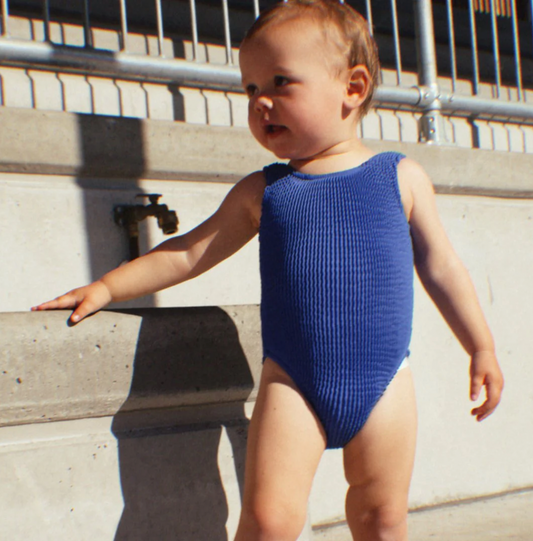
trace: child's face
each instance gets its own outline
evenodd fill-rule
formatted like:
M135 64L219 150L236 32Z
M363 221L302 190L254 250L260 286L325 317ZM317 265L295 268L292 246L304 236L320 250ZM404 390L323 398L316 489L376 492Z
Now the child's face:
M273 23L262 29L245 44L240 53L240 64L244 88L249 97L249 126L256 140L279 158L303 160L328 153L354 134L353 120L345 106L346 91L349 86L349 68L334 70L341 60L333 55L339 56L334 47L326 42L321 29L316 22L307 17L278 23Z

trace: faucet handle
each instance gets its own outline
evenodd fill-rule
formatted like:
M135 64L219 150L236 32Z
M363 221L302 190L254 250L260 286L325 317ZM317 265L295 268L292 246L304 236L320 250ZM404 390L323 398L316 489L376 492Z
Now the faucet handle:
M158 200L162 197L162 194L154 194L156 193L149 194L141 193L136 195L136 198L148 198L150 203L156 205L158 204Z

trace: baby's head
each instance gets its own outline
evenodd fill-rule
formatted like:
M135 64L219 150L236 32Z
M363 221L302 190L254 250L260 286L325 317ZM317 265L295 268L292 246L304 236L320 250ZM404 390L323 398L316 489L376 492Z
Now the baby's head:
M322 31L325 44L327 48L327 58L331 68L336 73L340 73L343 69L358 66L363 66L367 68L369 75L369 90L366 98L359 108L359 118L365 115L369 110L374 92L379 82L379 62L377 48L368 28L368 24L362 16L347 4L334 0L288 0L277 4L262 13L247 33L241 45L241 49L256 35L271 25L281 23L295 19L301 21L307 17L310 21L318 23Z

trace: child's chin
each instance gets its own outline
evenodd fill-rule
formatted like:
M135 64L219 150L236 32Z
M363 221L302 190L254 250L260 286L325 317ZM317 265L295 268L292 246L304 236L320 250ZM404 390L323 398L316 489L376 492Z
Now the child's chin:
M279 159L293 159L286 150L282 148L276 148L277 145L272 145L269 141L261 140L256 139L261 146L273 154Z

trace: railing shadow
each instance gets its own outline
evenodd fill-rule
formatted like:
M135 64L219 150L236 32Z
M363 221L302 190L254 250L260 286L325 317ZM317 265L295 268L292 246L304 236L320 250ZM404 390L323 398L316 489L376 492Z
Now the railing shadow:
M235 472L241 495L243 484L246 439L248 423L244 410L244 402L254 387L249 365L240 343L236 324L225 311L219 308L200 308L132 310L126 312L143 316L134 362L132 383L128 398L115 417L112 428L118 442L120 474L124 503L124 508L115 537L116 541L133 541L137 540L224 541L228 539L226 528L229 512L228 499L220 471L219 448L223 429L231 442Z

